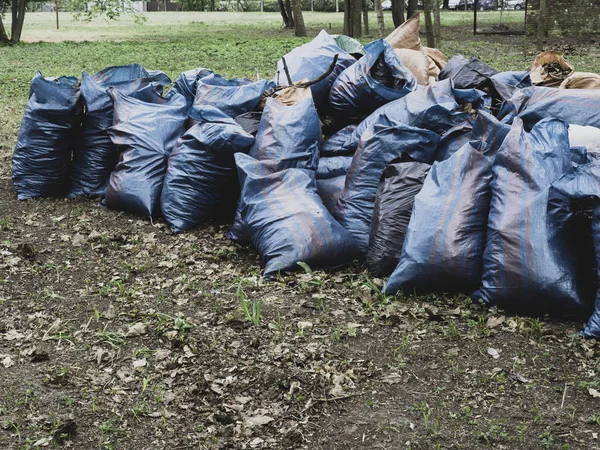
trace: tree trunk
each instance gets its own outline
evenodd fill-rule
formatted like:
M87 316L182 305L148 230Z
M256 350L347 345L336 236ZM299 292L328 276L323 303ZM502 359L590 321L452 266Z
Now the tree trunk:
M361 36L361 16L363 0L346 0L344 3L344 34L355 38Z
M407 11L406 17L409 18L411 18L417 11L418 10L417 5L417 0L408 0ZM425 4L425 0L424 0L424 4Z
M368 35L369 33L368 11L368 0L363 0L363 17L364 29L364 33Z
M9 42L9 40L6 30L2 21L2 17L0 15L0 44L8 44Z
M293 11L290 0L285 0L285 8L287 15L289 19L289 23L288 28L292 28L291 29L295 28L295 22L293 14Z
M398 27L405 22L404 13L404 0L391 0L392 16L394 27Z
M294 25L290 26L291 21L291 17L288 16L283 0L278 0L280 11L284 25L285 28L292 28L293 26Z
M423 0L425 21L426 36L427 42L427 47L435 48L435 40L433 23L432 16L432 0Z
M540 7L539 9L537 36L536 42L538 51L544 51L544 39L547 33L547 22L546 17L547 5L546 0L540 0Z
M11 37L10 42L14 44L20 42L21 33L24 21L27 0L12 0L12 16Z
M293 11L295 26L295 35L301 37L307 36L307 34L303 17L301 5L301 0L293 0Z
M441 44L441 30L440 7L440 0L432 0L433 2L434 29L434 34L435 48L440 48Z
M382 8L382 4L381 0L374 0L374 7L376 14L377 18L378 30L378 37L383 39L385 26L384 23L384 16Z

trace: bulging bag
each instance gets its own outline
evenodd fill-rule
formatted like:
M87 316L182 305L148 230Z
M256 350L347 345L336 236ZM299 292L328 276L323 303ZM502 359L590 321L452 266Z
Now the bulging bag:
M12 156L12 178L18 200L43 197L63 197L68 191L71 163L71 154L76 141L81 112L80 93L77 79L73 77L46 78L38 71L31 82L30 95L22 120L17 143Z

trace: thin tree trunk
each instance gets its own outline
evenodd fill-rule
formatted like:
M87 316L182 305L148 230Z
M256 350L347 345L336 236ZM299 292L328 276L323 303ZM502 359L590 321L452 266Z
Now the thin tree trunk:
M537 43L536 41L538 51L544 51L544 39L546 35L547 31L546 29L547 25L546 14L547 8L547 4L546 0L540 0L539 17L538 15Z
M384 16L382 8L382 4L381 0L374 0L374 7L376 14L377 18L378 30L378 37L383 39L385 26L384 23Z
M431 6L432 0L423 0L425 21L427 45L429 47L435 48L435 40Z
M369 33L368 11L368 0L362 0L363 6L363 17L364 29L364 33L368 35Z
M293 11L290 0L285 0L285 9L289 19L289 23L288 28L292 28L291 29L295 28L295 22L293 14Z
M21 34L24 21L27 0L12 0L12 16L13 20L11 28L11 39L10 41L14 44L20 42Z
M288 15L283 0L278 0L280 11L285 28L291 28L290 23L291 23L291 19Z
M293 10L295 26L295 35L301 37L307 36L307 34L303 17L301 5L301 0L293 0Z
M432 0L433 2L434 27L434 34L435 48L440 48L441 44L441 29L440 6L440 0Z
M362 33L361 30L361 26L362 0L346 0L344 3L344 34L345 34L351 37L360 37Z
M394 27L398 27L405 22L404 13L404 0L391 0L392 4L392 16Z
M0 44L7 44L9 43L9 39L1 17L0 18Z
M417 11L417 0L408 0L407 10L407 14L406 15L407 19L412 17ZM425 4L425 0L424 0L424 4Z

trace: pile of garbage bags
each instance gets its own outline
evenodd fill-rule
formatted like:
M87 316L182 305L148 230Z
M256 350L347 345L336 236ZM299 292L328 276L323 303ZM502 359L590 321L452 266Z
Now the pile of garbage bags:
M137 64L107 68L93 75L84 72L80 81L73 77L46 78L36 73L12 161L14 188L20 200L43 197L101 197L103 206L151 218L162 217L174 232L189 230L215 219L233 223L227 235L240 245L254 245L261 257L266 279L297 269L300 261L314 268L333 268L364 261L372 275L385 279L384 294L445 292L471 295L474 300L528 314L591 317L582 335L600 339L600 294L596 302L600 264L600 76L578 72L558 53L539 54L529 72L499 72L478 59L458 55L449 60L440 52L420 45L417 16L385 38L363 46L349 38L321 32L315 39L280 58L273 80L227 79L203 67L185 72L173 83L164 72L147 70Z

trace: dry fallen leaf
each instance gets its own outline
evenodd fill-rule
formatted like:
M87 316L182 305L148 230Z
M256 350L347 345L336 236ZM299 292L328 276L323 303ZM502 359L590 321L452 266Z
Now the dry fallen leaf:
M137 336L142 335L146 333L147 328L146 324L140 322L133 325L129 328L126 334L126 336Z
M596 398L600 398L600 392L592 388L588 388L588 392L592 397Z
M500 356L499 352L495 349L490 347L490 348L487 349L487 353L494 359L499 359L500 357Z
M249 428L253 428L257 426L261 426L269 423L273 421L275 419L271 417L264 415L255 415L257 416L247 417L244 421L245 425Z

